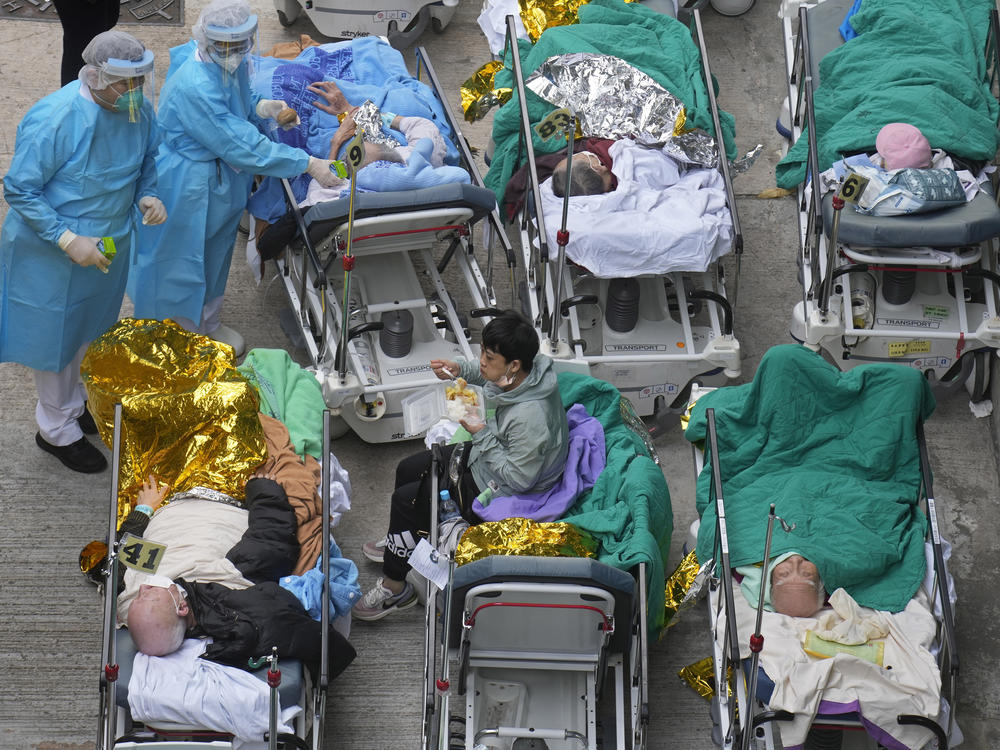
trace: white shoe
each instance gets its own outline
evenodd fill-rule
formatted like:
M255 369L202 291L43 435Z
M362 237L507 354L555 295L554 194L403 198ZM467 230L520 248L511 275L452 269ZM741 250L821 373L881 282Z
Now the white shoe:
M226 325L221 325L216 329L207 335L212 339L229 345L234 349L234 353L237 358L245 352L245 341L241 334Z

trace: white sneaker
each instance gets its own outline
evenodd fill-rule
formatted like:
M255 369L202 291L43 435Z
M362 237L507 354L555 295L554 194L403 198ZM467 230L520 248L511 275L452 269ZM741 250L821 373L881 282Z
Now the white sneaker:
M380 619L394 611L408 608L414 606L418 601L416 592L412 584L407 581L399 594L395 594L389 589L384 586L384 578L380 577L373 588L366 593L362 599L353 607L352 612L354 618L359 620L372 621Z
M235 356L239 357L245 352L245 341L241 334L226 325L221 325L207 335L214 340L230 345L234 350Z

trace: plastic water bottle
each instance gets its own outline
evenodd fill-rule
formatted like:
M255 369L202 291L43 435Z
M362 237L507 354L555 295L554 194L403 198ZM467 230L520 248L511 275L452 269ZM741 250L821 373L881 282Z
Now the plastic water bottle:
M452 499L448 490L441 490L439 506L438 510L439 522L444 523L444 522L461 515L456 502Z

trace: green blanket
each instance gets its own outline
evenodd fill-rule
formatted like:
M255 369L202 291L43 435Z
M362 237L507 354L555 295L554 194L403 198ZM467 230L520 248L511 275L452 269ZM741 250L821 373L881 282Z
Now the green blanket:
M326 407L321 387L314 374L294 362L285 350L257 348L250 351L237 369L256 389L260 397L260 411L284 423L296 452L304 459L307 453L322 461L322 448L323 412Z
M669 16L658 14L638 4L627 4L620 0L592 0L578 9L579 24L547 28L534 45L521 39L518 44L525 78L549 57L568 53L587 52L617 56L650 76L686 105L688 127L698 127L714 134L708 94L704 81L698 50L687 27ZM495 149L485 181L501 203L507 182L519 166L518 145L520 114L516 88L511 99L496 111L492 133ZM555 108L529 90L527 94L528 113L532 124L537 124ZM719 111L728 158L735 158L734 119L729 113ZM533 146L536 154L552 153L565 146L565 139L555 138L545 142L532 131ZM496 87L513 87L512 62L508 54L504 69L495 74Z
M820 171L849 153L874 151L875 138L882 126L891 122L906 122L920 128L932 146L965 158L991 160L998 149L998 103L989 91L984 50L993 0L864 0L859 12L850 20L858 36L827 54L819 64L820 82L814 97ZM806 178L807 140L805 132L776 167L777 185L791 189Z
M765 354L752 383L721 388L697 400L685 437L693 442L706 439L706 409L715 410L731 566L759 563L763 555L769 505L774 502L777 514L796 527L787 534L776 524L771 549L772 556L795 550L816 564L829 593L842 586L863 606L895 612L903 609L923 580L926 519L918 505L920 477L916 424L931 415L935 403L926 380L918 370L895 364L867 364L843 373L815 353L799 345L774 346ZM697 509L701 517L697 549L699 561L715 557L716 513L714 493L710 494L712 457L706 449L706 465L697 482Z
M571 523L591 533L600 541L598 560L614 567L627 570L641 562L648 564L648 622L652 633L658 632L664 624L665 567L673 525L672 510L668 488L660 466L653 461L643 439L626 424L625 418L638 420L628 403L611 384L591 377L572 373L560 373L558 377L563 404L567 409L575 403L581 403L590 415L599 420L605 432L607 463L593 488L583 494L560 520Z

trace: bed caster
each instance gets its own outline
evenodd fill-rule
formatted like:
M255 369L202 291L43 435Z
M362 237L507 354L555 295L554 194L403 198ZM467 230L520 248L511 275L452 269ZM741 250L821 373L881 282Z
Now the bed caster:
M755 4L755 0L710 0L711 7L719 14L727 16L738 16L743 14L750 10Z

